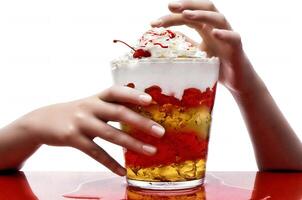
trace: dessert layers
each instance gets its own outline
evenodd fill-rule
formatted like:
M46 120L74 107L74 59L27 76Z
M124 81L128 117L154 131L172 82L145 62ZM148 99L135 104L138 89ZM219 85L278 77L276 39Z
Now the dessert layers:
M165 135L160 139L152 137L148 134L127 125L123 125L123 130L139 140L157 147L157 153L153 156L148 156L137 153L130 150L126 150L125 157L128 179L147 181L183 181L200 179L204 177L205 167L205 163L207 152L209 131L211 122L211 112L214 102L216 85L212 88L207 88L204 92L195 88L188 88L184 90L180 100L173 96L163 94L160 86L151 86L144 91L152 96L153 102L148 106L143 106L128 105L135 111L146 117L150 118L163 126L166 131ZM135 84L130 83L126 85L135 88Z
M128 180L137 180L130 183L142 187L150 187L148 186L142 186L142 180L152 185L152 182L178 182L178 184L184 183L184 185L176 188L188 187L184 182L192 180L197 180L190 183L192 187L201 183L205 173L205 166L211 121L211 112L213 107L216 87L219 71L219 59L215 57L208 58L206 52L200 50L198 47L187 41L185 36L179 33L163 28L154 28L144 33L134 47L120 40L114 40L114 42L122 43L130 48L131 52L111 62L113 77L116 85L124 86L128 86L147 93L151 95L153 100L150 106L127 105L136 112L161 124L166 130L165 135L159 139L128 125L124 124L122 126L123 131L143 142L155 146L157 150L156 154L152 156L148 156L125 149L125 162L127 170L127 176Z

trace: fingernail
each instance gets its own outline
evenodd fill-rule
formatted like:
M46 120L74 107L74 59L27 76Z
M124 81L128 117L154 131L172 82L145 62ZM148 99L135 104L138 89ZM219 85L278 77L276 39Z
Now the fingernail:
M124 176L126 175L126 170L122 168L119 168L118 171L119 175Z
M150 103L152 101L152 97L151 96L147 94L142 94L144 95L139 95L139 99L144 103Z
M165 131L166 130L162 127L158 125L153 125L152 127L152 131L157 135L161 137L164 135Z
M143 145L142 147L144 151L148 154L153 154L157 151L156 148L150 145Z
M218 29L214 28L213 27L212 32L215 37L219 37L220 36L219 31Z
M151 26L161 26L162 24L162 19L158 19L156 20L155 20L151 22Z
M181 3L176 1L177 2L173 2L169 3L169 6L174 9L180 9L182 5Z
M184 12L183 10L183 14L185 15L185 17L191 18L195 17L195 15L194 11L189 10L185 10Z
M215 28L214 30L213 28L212 33L216 38L218 35L218 34Z

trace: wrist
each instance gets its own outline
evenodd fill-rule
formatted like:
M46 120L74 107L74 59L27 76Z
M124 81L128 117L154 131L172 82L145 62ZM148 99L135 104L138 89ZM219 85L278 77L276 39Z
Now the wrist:
M239 62L235 62L237 67L233 67L234 71L232 72L230 77L234 77L229 80L234 80L229 82L231 84L225 84L226 87L231 93L234 97L243 97L258 94L262 91L267 91L267 89L265 85L257 73L254 69L251 63L248 58L244 52L243 51L240 57Z
M12 123L11 128L13 129L12 131L17 133L19 136L19 137L24 139L24 140L33 144L33 146L37 146L38 147L42 145L42 140L39 136L38 132L35 127L36 126L34 122L33 122L25 116Z
M254 70L252 68L252 70L246 78L241 81L241 87L236 90L230 90L231 93L233 97L237 100L246 100L255 98L259 98L264 95L268 93L267 87L266 86L262 80Z

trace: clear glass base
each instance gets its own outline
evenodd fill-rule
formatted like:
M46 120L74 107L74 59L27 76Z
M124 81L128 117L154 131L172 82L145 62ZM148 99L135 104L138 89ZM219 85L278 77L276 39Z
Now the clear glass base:
M159 182L145 181L141 181L137 180L127 179L127 183L131 186L140 188L144 189L157 190L176 190L193 188L201 185L204 183L204 179L202 177L202 179L187 181L169 182Z

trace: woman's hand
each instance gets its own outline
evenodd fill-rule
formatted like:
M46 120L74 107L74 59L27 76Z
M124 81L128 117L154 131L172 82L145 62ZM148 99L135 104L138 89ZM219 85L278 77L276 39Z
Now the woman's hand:
M171 3L169 4L169 8L172 13L157 20L151 23L152 26L159 27L166 27L178 25L186 25L196 30L204 40L199 46L209 54L219 57L221 62L220 74L219 81L223 84L231 91L241 111L248 129L253 145L259 170L302 170L302 147L301 143L269 93L264 84L251 65L242 48L241 40L239 34L233 31L230 25L224 16L216 8L209 0L188 0Z
M204 40L199 44L197 43L201 49L207 52L211 56L216 56L220 58L221 64L219 81L224 85L232 92L244 92L250 88L247 79L252 80L255 74L242 48L241 39L239 34L233 31L225 16L219 12L212 2L205 0L195 1L197 0L186 0L175 2L169 4L169 8L172 13L150 23L154 27L167 27L181 25L186 25L196 30Z
M164 128L152 120L145 118L123 105L127 103L142 105L148 105L152 100L151 96L147 94L128 87L122 87L114 86L104 91L100 94L83 99L67 103L58 104L38 109L24 116L7 127L3 129L4 133L0 134L3 138L6 132L12 135L17 131L31 139L23 143L24 147L29 143L35 143L37 146L43 144L58 146L70 146L78 149L90 156L107 167L114 172L120 175L125 175L125 169L121 166L107 153L99 146L92 141L94 137L99 137L116 144L140 153L148 155L152 155L156 152L156 148L150 145L142 143L129 135L110 125L106 122L113 121L120 122L134 126L139 129L156 137L161 137L164 133ZM18 159L12 162L18 164L26 159L21 156L10 156ZM0 156L3 161L0 149ZM18 136L14 139L18 140Z

